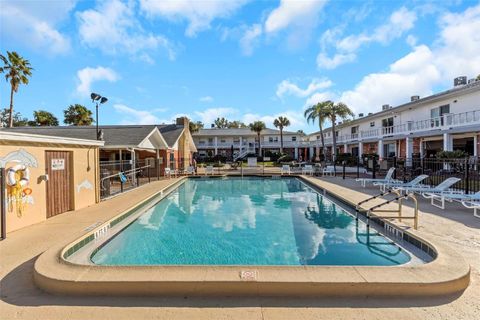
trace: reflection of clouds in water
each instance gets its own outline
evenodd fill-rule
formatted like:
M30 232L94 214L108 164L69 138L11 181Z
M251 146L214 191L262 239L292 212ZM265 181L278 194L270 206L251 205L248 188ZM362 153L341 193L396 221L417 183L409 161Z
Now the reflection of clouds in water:
M165 215L166 211L167 213L168 207L164 210L163 209L163 214L155 214L156 208L159 208L155 206L145 211L137 220L138 224L142 225L145 229L159 230L164 220Z
M254 229L256 226L256 214L266 214L267 212L262 208L255 205L247 194L239 197L229 197L227 200L215 199L209 196L204 196L199 199L197 204L194 207L194 212L203 212L206 221L215 228L220 228L227 232L231 232L235 227L241 229L250 228Z

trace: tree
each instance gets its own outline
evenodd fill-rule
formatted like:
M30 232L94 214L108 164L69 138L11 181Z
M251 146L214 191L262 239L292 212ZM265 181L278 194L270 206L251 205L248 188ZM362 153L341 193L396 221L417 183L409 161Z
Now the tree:
M279 128L280 132L280 139L281 143L280 148L280 153L283 154L283 131L284 127L286 127L290 126L290 122L288 118L281 116L280 116L276 119L275 119L273 123L275 127Z
M92 117L92 112L84 106L79 104L71 105L66 109L64 111L64 123L67 124L77 126L86 126L91 125L94 121Z
M305 110L304 115L308 122L312 121L313 124L317 120L318 122L320 133L322 148L322 152L325 156L326 152L325 151L325 144L323 131L323 127L324 123L327 118L327 114L326 111L329 106L333 105L333 101L323 101L325 102L320 102L314 105L309 107ZM317 154L318 161L319 159L319 154Z
M256 133L257 133L258 139L259 152L258 155L260 156L262 152L261 147L261 142L260 137L261 139L261 133L266 127L265 123L262 121L256 121L254 122L249 124L250 130Z
M244 123L240 121L235 120L235 121L228 122L228 128L247 128L247 125Z
M476 78L477 81L480 81L480 73Z
M34 116L34 120L29 122L29 125L36 126L58 126L59 122L57 118L51 113L47 111L43 110L37 110L39 111L34 111L33 116Z
M204 124L200 121L192 122L193 121L189 122L189 129L191 133L194 133L199 131L199 130L204 128Z
M228 120L223 117L222 118L218 118L214 121L215 127L221 129L228 128Z
M11 118L13 123L13 126L25 126L29 125L29 123L28 119L23 117L19 112L15 112ZM5 108L0 111L0 127L5 127L9 126L10 120L10 110L7 108Z
M345 104L341 102L340 102L336 104L331 104L327 106L326 110L326 114L332 123L332 132L333 136L332 151L333 159L335 162L336 154L336 128L335 130L337 118L341 118L343 120L347 119L347 117L355 115L354 114L350 108Z
M10 82L11 89L10 92L10 101L9 122L8 126L13 128L14 118L13 103L13 99L14 93L18 92L19 86L22 84L28 85L29 81L28 77L32 75L33 68L31 68L30 62L19 55L14 50L13 52L7 51L7 57L0 55L0 59L2 60L3 64L0 71L1 73L6 72L5 77L7 82Z

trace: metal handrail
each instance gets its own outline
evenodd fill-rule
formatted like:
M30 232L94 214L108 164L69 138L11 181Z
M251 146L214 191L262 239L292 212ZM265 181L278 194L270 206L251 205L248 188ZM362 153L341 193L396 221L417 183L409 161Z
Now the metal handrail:
M148 168L153 167L150 165L146 165L141 167L131 169L124 171L120 171L114 174L101 178L100 183L102 190L105 190L105 186L103 184L105 180L110 178L119 176L120 173L127 174L125 175L134 174L139 171L143 171L144 168Z

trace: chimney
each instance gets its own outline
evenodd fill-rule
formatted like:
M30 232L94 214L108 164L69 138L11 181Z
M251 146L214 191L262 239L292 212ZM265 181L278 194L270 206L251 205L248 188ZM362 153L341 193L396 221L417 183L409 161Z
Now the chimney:
M412 96L411 97L411 102L418 101L420 98L420 96L416 95Z
M382 110L386 110L390 109L390 105L389 104L385 104L383 105L382 106Z
M454 87L460 86L462 85L466 85L467 83L467 77L465 76L460 76L454 79Z
M180 118L176 118L176 125L182 125L180 126L188 127L189 125L189 119L186 117L178 117Z

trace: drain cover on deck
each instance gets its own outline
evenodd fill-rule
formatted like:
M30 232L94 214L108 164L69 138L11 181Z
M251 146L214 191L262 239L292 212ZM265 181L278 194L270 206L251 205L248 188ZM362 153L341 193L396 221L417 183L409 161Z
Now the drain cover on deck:
M257 279L257 271L253 270L244 270L240 272L240 276L241 280L246 281L256 281Z

